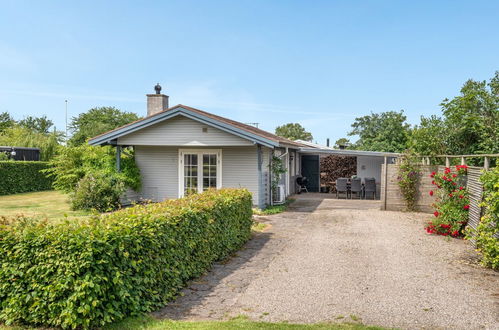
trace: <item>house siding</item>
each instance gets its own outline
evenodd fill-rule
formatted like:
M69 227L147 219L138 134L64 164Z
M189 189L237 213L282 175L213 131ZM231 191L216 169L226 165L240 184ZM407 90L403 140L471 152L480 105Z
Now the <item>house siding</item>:
M191 146L195 147L212 146L253 146L253 142L247 140L213 127L201 123L186 117L180 115L167 121L150 126L122 137L118 138L118 145L151 146Z
M178 197L178 147L154 146L135 146L135 159L141 173L142 184L142 188L139 194L140 198L156 201L160 201Z
M178 150L186 147L150 146L135 146L135 154L136 162L141 172L142 184L141 192L137 194L136 198L146 199L156 201L161 201L167 199L178 198ZM228 187L237 188L242 187L248 189L253 195L253 204L258 205L258 182L257 150L256 146L249 146L247 147L222 147L222 187ZM133 199L132 194L127 195L128 199ZM268 168L264 162L263 168Z
M259 196L258 183L259 182L257 156L257 146L252 146L250 147L226 147L222 148L222 186L225 187L238 188L242 187L247 189L253 194L253 204L258 205Z

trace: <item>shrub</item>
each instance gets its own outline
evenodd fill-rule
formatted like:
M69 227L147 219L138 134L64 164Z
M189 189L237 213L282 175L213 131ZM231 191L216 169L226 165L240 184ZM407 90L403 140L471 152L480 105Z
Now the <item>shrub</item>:
M41 171L48 169L50 165L46 162L34 161L0 161L0 195L5 195L28 192L51 190L53 180L43 173Z
M71 194L70 200L71 198L72 209L77 210L96 210L100 212L105 212L117 209L120 205L120 198L125 191L125 185L119 176L95 171L88 174L80 180L76 188L75 192Z
M484 186L484 201L481 206L485 208L484 214L476 230L470 229L467 233L467 237L475 240L477 249L481 253L482 259L482 264L497 270L499 269L499 167L494 168L496 169L484 173L480 178Z
M402 194L405 200L408 211L416 211L417 190L420 174L415 158L408 154L404 154L401 158L401 163L399 167L398 180L398 184Z
M461 236L468 220L469 200L468 193L466 187L466 183L467 165L457 165L453 171L451 168L446 168L443 174L433 172L430 176L434 179L432 183L436 186L436 191L430 190L430 195L436 194L436 201L433 206L435 207L434 218L426 227L426 231L431 234L456 237Z
M118 194L123 194L126 186L136 190L140 190L140 171L135 162L133 150L123 150L121 162L121 173L116 171L116 158L114 149L110 147L95 147L87 145L63 148L57 157L49 163L53 166L45 172L54 179L54 188L71 194L73 209L95 209L101 211L108 211L116 209L119 205L120 199Z
M29 220L0 225L0 320L8 323L22 323L69 328L80 327L84 328L99 327L111 322L157 309L172 299L188 280L198 276L207 270L214 261L223 259L242 246L250 237L252 224L251 195L246 189L223 189L218 191L212 190L180 199L145 205L139 205L109 214L55 224Z

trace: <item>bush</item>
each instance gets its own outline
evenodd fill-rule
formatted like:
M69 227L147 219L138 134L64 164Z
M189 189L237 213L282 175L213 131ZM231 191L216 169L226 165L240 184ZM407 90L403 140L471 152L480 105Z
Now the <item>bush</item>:
M69 220L63 223L54 224L29 220L0 225L0 320L8 324L22 323L69 328L81 327L85 328L98 327L130 316L148 312L163 306L174 297L187 281L204 273L214 261L223 259L242 246L250 238L252 221L252 200L250 192L243 189L223 189L218 191L212 190L181 199L136 206L86 220Z
M54 178L54 188L67 193L74 192L80 180L84 178L88 173L92 173L96 171L113 175L119 175L127 187L137 190L140 189L140 172L135 163L134 155L132 150L123 150L121 164L121 173L116 173L116 158L114 149L109 146L101 147L97 147L86 145L82 145L77 147L69 147L61 148L60 153L49 163L53 166L47 171L48 175Z
M410 154L406 153L401 158L401 163L399 168L398 183L400 189L403 196L405 200L408 211L416 211L417 191L418 184L420 175L419 169L416 163L416 159Z
M451 168L446 168L443 174L433 172L430 176L434 179L432 183L437 187L436 191L430 190L430 195L436 194L437 198L434 204L435 210L434 214L435 218L426 226L426 231L431 234L435 234L455 237L462 236L465 227L468 221L469 199L469 195L466 188L466 183L467 165L457 165L453 171Z
M34 161L0 161L0 195L5 195L28 192L51 190L53 180L40 171L49 169L50 165L46 162Z
M481 220L476 230L470 229L467 234L468 238L475 240L477 249L482 254L482 264L493 269L499 270L499 186L499 167L496 167L494 170L486 172L481 176L481 180L484 186L484 201L482 205L485 209L484 215Z
M99 172L92 172L94 173L89 173L83 178L79 182L74 193L70 197L73 210L96 210L100 212L105 212L117 209L120 205L120 198L125 191L125 185L119 176L115 175L110 175Z

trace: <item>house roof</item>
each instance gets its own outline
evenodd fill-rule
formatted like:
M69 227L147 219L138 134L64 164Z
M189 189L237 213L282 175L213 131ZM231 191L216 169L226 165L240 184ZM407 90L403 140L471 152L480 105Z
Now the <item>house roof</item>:
M178 115L182 115L239 136L270 147L277 147L282 146L296 148L304 147L304 144L284 138L252 126L191 107L179 104L175 106L120 127L104 133L90 139L88 144L95 145L100 145L109 144L118 138L154 124L158 123Z
M299 140L295 141L305 145L298 150L303 153L308 153L333 154L347 156L364 156L385 157L383 156L392 157L398 157L402 154L398 153L389 152L367 151L360 150L340 149L336 149L329 147L306 141Z

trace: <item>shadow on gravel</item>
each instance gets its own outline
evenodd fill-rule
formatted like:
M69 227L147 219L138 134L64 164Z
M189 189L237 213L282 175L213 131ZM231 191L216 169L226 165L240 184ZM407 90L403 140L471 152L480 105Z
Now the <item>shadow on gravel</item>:
M215 263L207 273L199 278L192 280L186 288L182 289L176 299L163 308L151 314L157 318L166 318L176 320L180 320L192 317L206 318L215 316L222 317L225 315L213 315L213 311L210 308L211 305L219 311L224 304L229 304L237 294L243 291L259 274L262 269L266 268L272 259L271 253L271 249L253 260L251 259L260 252L270 239L271 233L262 232L253 234L252 239L247 242L243 247L232 256L222 261Z

